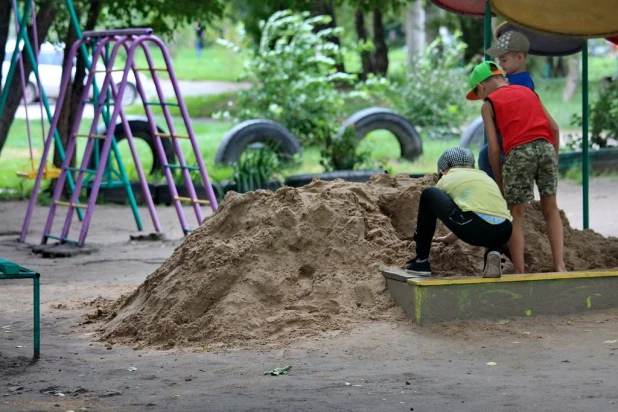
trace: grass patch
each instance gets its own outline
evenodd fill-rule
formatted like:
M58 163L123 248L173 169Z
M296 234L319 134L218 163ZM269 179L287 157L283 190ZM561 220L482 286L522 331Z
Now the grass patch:
M237 92L226 92L226 93L197 96L187 96L183 98L186 106L189 117L194 118L211 118L214 113L228 110L233 112L234 107L234 103L237 97ZM139 115L145 115L144 109L141 104L136 104L126 109L126 114ZM168 106L172 116L180 117L181 115L179 107ZM150 106L154 115L163 115L162 107L157 106Z
M242 53L236 53L222 46L214 44L202 50L202 56L198 57L194 49L189 47L179 48L177 52L171 59L173 68L177 79L191 81L203 80L222 81L228 81L233 82L237 81L243 70L244 58ZM152 56L155 67L165 67L165 62L162 55L159 50L152 48ZM140 67L147 67L145 56L141 53L136 53L136 64Z

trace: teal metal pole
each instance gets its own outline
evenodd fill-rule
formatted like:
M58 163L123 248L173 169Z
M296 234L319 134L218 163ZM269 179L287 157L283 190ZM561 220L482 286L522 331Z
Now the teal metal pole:
M588 69L588 44L586 40L582 48L582 131L583 135L582 144L582 175L583 197L583 228L588 230L589 226L589 135L589 116Z
M27 32L26 28L28 19L31 13L32 1L26 1L26 3L23 16L20 19L18 10L14 10L16 17L19 22L19 31L17 36L9 70L7 74L4 87L0 96L0 113L2 113L6 104L8 98L9 86L12 79L17 68L18 57L21 52L20 45L22 39L27 39ZM30 42L24 40L25 45Z
M24 49L31 62L33 72L39 84L41 84L38 64L27 34L25 27L22 29L20 24L20 32L16 41L15 51L18 51L19 40L21 36L24 36ZM19 21L25 24L31 12L31 6L34 1L27 0L22 17L17 7L14 11L16 16ZM57 128L54 131L54 139L55 147L61 160L64 161L65 157L64 149ZM47 96L44 88L40 88L39 92L50 124L53 118ZM67 172L67 181L70 191L74 192L74 183L73 176ZM12 78L11 68L9 70L3 92L9 92L7 86ZM78 207L77 213L80 220L83 219L83 211ZM4 108L4 103L0 101L0 114ZM16 58L17 54L15 52L12 58ZM13 61L10 67L13 68Z
M487 50L491 45L492 38L491 25L491 6L488 0L485 7L484 26L484 50ZM487 145L487 133L484 127L484 144ZM484 53L484 61L492 60L491 57Z
M491 45L492 40L491 13L491 6L488 0L485 7L484 26L484 50L487 50ZM491 60L491 57L486 54L484 56L484 60Z
M115 137L112 140L112 146L109 160L111 160L111 154L114 154L119 171L120 179L125 188L131 209L135 219L138 230L142 230L143 226L134 194L128 178L126 170L121 160L121 156L117 144ZM75 11L72 0L66 0L66 4L70 15L70 18L78 39L84 38L82 32L79 26L79 20ZM89 70L96 70L96 67L92 67L92 63L85 45L83 43L80 47L80 51ZM107 128L112 127L116 127L116 125L110 125L109 104L109 100L107 100L107 106L102 108L102 115ZM96 76L93 82L94 95L98 95L100 91L96 85ZM107 171L109 177L111 168L108 164L112 163L108 161ZM120 102L114 102L114 104L123 104ZM108 180L108 184L111 186L111 181Z
M34 306L33 310L34 314L34 327L33 331L34 337L34 358L37 359L40 357L40 276L37 272L33 279L33 292Z

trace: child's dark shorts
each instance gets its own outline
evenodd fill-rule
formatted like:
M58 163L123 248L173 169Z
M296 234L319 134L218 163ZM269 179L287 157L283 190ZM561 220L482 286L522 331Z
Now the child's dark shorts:
M510 205L523 203L534 200L534 183L536 183L541 196L555 196L557 192L557 174L558 157L552 144L546 140L539 139L512 149L506 157L503 167L503 182L506 202Z

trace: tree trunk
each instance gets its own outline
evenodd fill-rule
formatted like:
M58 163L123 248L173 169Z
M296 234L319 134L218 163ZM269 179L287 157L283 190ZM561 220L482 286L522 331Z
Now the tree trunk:
M6 4L5 6L0 8L0 62L4 62L5 54L5 45L8 38L11 13L12 8ZM2 85L2 72L0 69L0 94L2 90L1 83Z
M373 26L375 50L373 62L376 74L379 74L384 76L387 74L389 62L388 57L388 48L385 39L385 31L383 21L383 16L381 10L376 7L373 11Z
M72 128L75 121L82 93L84 89L84 82L86 75L86 68L85 63L80 51L78 51L76 60L75 73L72 81L68 84L59 119L57 128L63 147L67 147ZM94 30L102 8L102 0L95 0L90 3L88 11L86 24L83 28L83 31ZM65 67L72 46L77 40L77 35L72 25L70 23L65 39L65 47L64 52L63 67ZM60 168L63 162L59 155L57 150L54 151L54 165ZM77 147L69 163L70 167L75 167L76 159ZM57 180L54 180L48 189L53 192ZM63 195L68 196L67 186L65 186ZM76 12L78 16L82 15L81 10L76 8Z
M483 19L462 16L458 16L458 21L459 19L462 35L462 41L468 45L464 55L464 60L467 62L471 61L476 55L480 55L481 59L484 54L484 23Z
M334 0L316 0L313 10L312 14L316 16L321 15L327 15L331 17L331 21L329 24L316 26L316 30L322 30L328 28L333 28L337 27L335 12ZM339 46L340 46L341 42L338 36L329 36L327 40ZM343 58L341 58L341 62L337 63L336 68L338 72L345 72L345 67L343 62Z
M4 86L9 88L9 93L4 110L0 115L0 153L5 144L13 119L23 97L23 94L20 75L15 74L10 84ZM56 16L56 11L54 7L48 3L44 3L40 7L36 15L37 32L39 45L43 42ZM25 51L22 55L25 79L27 79L32 71L32 64ZM33 33L32 26L28 26L28 37L32 45L33 42ZM5 48L5 43L0 43L0 47Z
M363 11L361 9L357 9L355 15L355 28L357 36L359 42L366 43L368 40L368 35L365 24L365 19ZM361 80L365 81L370 73L374 73L374 69L371 57L371 54L369 50L362 50L360 54L362 66Z
M58 122L58 130L63 146L67 146L78 108L79 103L84 87L84 82L86 75L86 68L80 50L77 55L75 73L73 80L69 83ZM90 3L88 11L86 24L83 29L84 31L93 30L95 27L102 8L102 0L95 0ZM70 24L65 40L65 45L63 64L64 68L71 48L77 39L74 28ZM54 157L54 165L60 168L62 162L56 151ZM71 161L71 166L75 166L75 155ZM81 14L81 10L75 10L78 16Z
M423 52L425 44L425 11L421 0L415 0L409 8L407 13L406 26L407 61L409 69L413 67L417 57Z
M568 57L568 65L567 63L568 71L565 84L563 92L563 102L567 102L571 100L576 90L579 83L580 71L580 55Z

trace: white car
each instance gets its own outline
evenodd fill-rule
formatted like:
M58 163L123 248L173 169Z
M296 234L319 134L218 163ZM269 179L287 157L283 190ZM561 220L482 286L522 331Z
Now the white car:
M53 45L50 43L46 42L41 45L38 58L39 70L39 75L41 80L41 84L48 98L56 99L59 94L62 78L64 49L62 45ZM123 106L130 105L134 103L138 98L136 82L133 72L129 72L127 83L122 101ZM34 73L31 73L27 82L25 91L27 104L33 103L40 98L40 94ZM10 67L12 55L15 48L15 40L10 38L7 42L5 56L2 66L2 87L3 87ZM138 72L142 84L148 97L156 95L154 84L151 79ZM97 64L97 70L102 72L97 72L95 76L98 87L101 87L105 76L103 63L100 60ZM117 85L121 80L123 75L122 71L112 72L112 78ZM19 66L15 72L14 76L20 76ZM89 94L92 98L92 87ZM74 65L72 76L76 68Z

